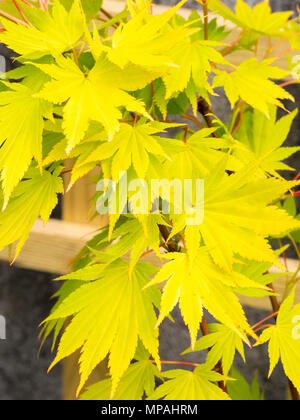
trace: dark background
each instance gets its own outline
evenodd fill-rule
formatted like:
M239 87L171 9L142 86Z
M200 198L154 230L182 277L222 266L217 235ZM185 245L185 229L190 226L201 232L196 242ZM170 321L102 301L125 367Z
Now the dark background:
M55 276L44 273L11 267L7 264L0 264L0 314L6 316L7 326L7 341L0 340L0 400L60 400L62 395L61 376L61 366L55 367L49 375L45 374L53 356L50 352L51 343L47 341L38 358L39 345L38 334L38 325L47 315L51 307L50 297L54 292L54 285L51 281ZM269 381L267 377L268 371L266 345L250 351L246 350L248 363L246 368L240 359L236 359L236 365L248 379L252 380L255 371L258 370L260 383L268 399L274 400L285 399L287 388L281 365L277 367ZM169 360L179 360L178 354L189 346L189 335L177 309L173 314L176 321L174 325L168 320L164 322L161 328L161 358ZM283 10L296 10L296 0L270 0L271 5L274 11ZM220 97L214 100L214 112L223 119L229 112L229 104L225 98ZM300 145L300 116L294 122L293 128L288 140L288 145ZM249 308L245 308L251 325L264 317L265 312ZM289 109L294 109L299 104L300 96L300 86L287 88L296 97L296 104L287 104ZM292 165L299 170L300 153L292 159ZM199 353L192 356L186 356L183 360L200 361ZM176 4L177 0L155 1L162 4ZM235 5L235 0L224 0L231 7ZM187 6L200 7L196 2L189 2ZM251 6L260 1L247 0ZM60 211L58 207L55 216L60 217Z

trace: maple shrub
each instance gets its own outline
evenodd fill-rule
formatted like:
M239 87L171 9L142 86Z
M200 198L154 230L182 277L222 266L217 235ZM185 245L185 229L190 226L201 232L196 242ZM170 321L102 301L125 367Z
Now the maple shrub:
M237 352L245 361L245 345L253 350L268 342L270 374L281 359L293 400L300 399L300 304L295 297L300 268L287 276L285 292L279 295L272 283L287 270L284 241L288 240L299 256L300 220L295 204L299 175L284 179L281 171L295 171L283 162L300 148L283 146L298 111L288 112L283 104L294 100L284 87L300 81L297 51L300 47L299 20L290 12L272 13L268 1L261 2L252 9L242 0L237 0L235 13L218 0L199 0L204 12L179 13L186 0L156 16L148 0L128 0L122 12L113 17L102 7L101 0L3 0L0 6L1 25L0 40L17 54L15 69L3 75L0 85L1 184L0 245L10 247L11 260L15 261L34 223L39 217L46 223L58 201L58 195L69 191L80 178L97 168L92 214L108 212L108 226L98 230L76 259L72 273L56 279L63 282L56 296L57 300L50 314L42 324L42 341L54 334L53 347L59 338L59 345L51 367L80 349L78 396L82 399L147 399L200 400L263 399L257 380L250 386L232 364ZM159 326L177 304L190 335L190 347L183 352L207 355L205 363L159 360ZM270 300L270 316L251 327L240 301L241 296ZM232 109L229 124L214 113L211 99L219 94L222 87ZM88 388L86 382L93 370L107 358L109 371L108 377ZM162 184L150 195L145 188L157 179ZM204 308L216 320L207 324ZM163 185L171 185L169 197L163 194ZM71 178L67 186L62 183L66 172ZM278 108L283 108L284 117L277 118ZM245 61L237 63L240 50ZM179 208L184 194L185 209ZM127 183L137 186L125 191ZM187 181L197 184L196 192ZM65 163L72 157L71 167Z

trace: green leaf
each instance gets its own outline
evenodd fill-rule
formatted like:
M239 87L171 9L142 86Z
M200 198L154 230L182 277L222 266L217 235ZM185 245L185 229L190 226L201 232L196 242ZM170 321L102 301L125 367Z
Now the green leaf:
M259 283L262 285L268 285L287 274L286 272L270 273L268 272L272 266L272 263L268 263L252 261L247 260L242 258L240 263L234 263L234 270ZM266 296L277 295L271 291L263 290L256 290L248 288L240 288L237 292L242 295L254 297L262 297ZM277 252L276 255L280 255Z
M300 379L299 375L300 363L300 337L299 333L300 311L300 303L294 306L295 292L295 287L286 300L283 303L280 308L277 318L276 325L266 329L260 337L261 343L269 342L270 371L269 376L271 375L280 358L283 364L284 370L286 374L300 393Z
M144 263L139 264L131 277L129 277L128 264L119 260L105 269L91 282L84 285L66 298L56 310L47 318L47 322L53 319L64 318L73 315L74 317L66 329L61 339L56 357L51 367L81 347L80 368L81 378L77 393L79 393L94 368L110 353L109 362L110 372L112 379L111 398L115 393L118 384L133 358L139 337L159 366L158 347L158 335L154 331L156 317L152 303L152 296L156 293L152 290L145 291L141 290L147 281L149 275L153 274L153 267Z
M58 0L54 0L54 5L50 14L37 8L32 9L28 7L28 13L30 10L30 18L33 22L35 26L25 26L11 22L2 18L1 22L6 30L0 34L0 41L4 43L13 50L24 57L34 59L39 58L50 53L54 55L72 49L76 44L83 34L83 29L78 1L74 1L69 14L62 4Z
M234 71L230 73L220 70L215 70L216 75L213 82L213 87L218 87L223 86L226 94L233 108L239 99L243 100L255 109L259 110L269 118L270 113L270 105L275 105L282 108L283 106L279 99L286 99L295 100L289 93L269 79L281 79L288 75L289 73L279 68L270 65L275 59L266 59L260 62L255 58L250 58L242 62Z
M225 64L229 64L225 58L214 48L220 45L222 45L215 41L198 40L198 39L194 40L187 38L178 43L171 51L171 57L178 67L171 68L163 79L166 89L166 99L168 99L176 93L181 92L188 87L189 80L192 80L197 90L205 89L211 92L211 88L208 82L208 74L211 70L211 63Z
M228 35L230 31L226 31L226 26L220 26L216 17L208 21L208 40L220 42L224 40ZM201 40L205 40L204 28L204 24L203 20L200 15L196 10L193 10L188 18L188 22L194 22L189 26L193 27L197 27L202 30L197 33L193 35L193 39L197 38ZM187 22L184 19L183 23Z
M209 349L206 362L207 366L213 370L220 360L222 360L222 366L224 375L227 376L232 366L236 352L237 350L245 363L244 345L242 339L236 332L224 325L218 324L209 324L210 334L202 337L195 343L194 351L199 351ZM183 354L191 352L191 349L187 349Z
M166 282L163 292L159 317L157 323L157 327L162 321L168 315L179 301L179 305L183 318L189 329L191 338L191 345L194 349L198 331L203 314L203 306L216 318L233 330L245 341L248 342L245 332L254 335L247 322L242 308L237 298L231 289L233 287L264 287L241 275L233 272L229 274L219 269L213 262L209 256L206 247L201 247L195 258L191 261L188 255L180 253L173 253L163 254L162 257L172 261L163 266L154 278L147 286Z
M264 395L260 391L258 380L258 375L256 371L251 386L235 367L233 367L230 373L230 377L236 381L231 381L227 383L227 386L230 397L235 401L260 401L264 400Z
M213 371L212 371L205 365L200 365L192 372L180 369L163 372L163 376L169 379L164 384L160 385L148 399L153 400L163 399L168 400L230 400L230 397L216 385L212 382L222 381L225 377Z
M243 257L252 260L277 264L275 255L266 239L270 235L275 235L294 230L299 227L299 221L293 218L284 211L276 206L269 204L278 199L287 191L296 186L298 182L290 182L275 178L261 179L253 179L253 170L255 173L256 167L250 165L230 176L225 173L227 162L218 165L204 181L205 189L204 205L205 213L203 223L197 226L208 249L216 264L226 270L231 271L234 259L234 254L238 254Z
M297 214L297 209L296 204L295 197L288 197L284 202L283 207L291 216L295 217Z
M276 121L276 107L272 107L270 117L268 118L256 110L244 113L242 124L235 136L247 148L237 148L233 153L245 164L255 161L259 162L260 169L277 177L277 170L290 170L291 168L281 161L300 150L300 147L282 147L287 137L298 111L296 110Z
M67 153L82 140L88 128L89 121L93 120L102 123L110 140L120 128L119 120L123 117L118 107L123 106L128 110L148 116L143 105L124 90L133 90L141 88L148 84L156 76L151 73L142 70L135 66L131 65L122 70L107 60L103 53L88 75L83 73L71 59L57 58L57 64L47 65L37 65L54 79L46 84L38 96L51 102L60 104L68 100L63 111L63 130L68 140Z
M35 221L40 217L46 223L58 201L57 194L63 192L63 185L61 177L59 177L46 171L40 174L39 170L35 169L26 174L26 179L19 184L14 193L13 197L4 211L0 215L0 249L17 241L14 260L16 259L21 249L28 237L30 231Z
M145 359L136 362L130 365L130 366L121 379L116 390L113 400L141 400L144 394L149 395L154 391L155 383L155 376L160 376L161 374L151 360ZM112 383L110 378L101 381L91 386L80 396L80 400L107 400L110 398Z
M113 63L122 68L131 63L149 69L157 71L167 71L170 66L175 66L170 55L170 50L176 45L178 41L192 33L190 29L181 27L175 28L170 28L167 23L187 0L182 0L176 6L157 16L151 15L144 10L136 14L130 21L125 24L121 24L115 31L112 38L112 48L106 47L108 59Z
M99 12L103 2L103 0L80 0L81 4L86 16L87 20L93 19L98 13ZM60 1L64 6L67 10L69 12L74 4L75 2L79 0L60 0Z
M170 143L171 148L169 154L172 158L164 164L170 180L175 179L179 179L183 182L187 179L202 179L209 174L211 167L215 165L219 161L225 158L225 154L219 150L222 149L227 148L231 145L226 139L217 139L212 137L212 133L217 129L214 128L204 128L187 138L185 143L181 141L182 142L174 142ZM168 143L166 143L166 148L168 147ZM175 149L174 145L178 146ZM230 163L228 165L230 168Z
M268 0L255 5L253 9L243 0L237 0L236 8L234 13L219 0L210 0L208 7L213 11L241 27L250 31L254 31L257 35L257 37L261 35L268 36L280 37L282 32L287 27L288 21L292 13L291 11L285 12L280 12L272 13Z
M120 177L120 172L127 171L132 164L139 178L144 179L147 171L151 162L151 155L155 155L167 157L166 153L161 144L164 140L157 136L158 133L165 133L165 130L171 126L168 124L155 122L145 123L142 122L134 125L123 123L120 129L111 142L107 142L99 146L83 163L93 162L113 157L111 167L112 175L112 179L117 181Z
M42 157L42 135L44 124L43 117L52 118L52 107L50 103L38 98L34 96L35 91L24 85L15 83L6 85L11 89L1 93L0 98L1 111L0 118L0 133L1 131L0 143L3 144L0 151L0 162L1 178L3 182L4 202L5 207L13 190L23 176L30 165L33 158L41 165Z

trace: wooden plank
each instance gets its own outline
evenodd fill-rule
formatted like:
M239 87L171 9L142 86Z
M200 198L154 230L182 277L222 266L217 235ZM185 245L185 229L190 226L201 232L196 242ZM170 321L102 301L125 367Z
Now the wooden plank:
M27 241L24 246L15 264L20 267L42 271L57 274L67 274L71 269L72 261L88 239L92 237L95 230L94 226L64 222L51 218L45 226L40 219L35 223ZM6 248L0 252L0 261L8 261L8 249Z

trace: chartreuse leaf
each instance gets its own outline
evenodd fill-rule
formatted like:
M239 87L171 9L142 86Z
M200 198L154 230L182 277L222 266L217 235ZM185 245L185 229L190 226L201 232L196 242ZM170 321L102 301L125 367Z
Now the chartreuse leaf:
M260 401L264 400L264 395L261 393L258 381L258 375L256 371L251 386L235 367L233 367L230 373L230 377L236 381L228 381L227 386L228 392L233 401Z
M285 211L269 204L278 199L287 191L297 185L298 181L290 182L275 178L261 179L251 179L253 172L256 168L251 166L230 176L225 173L227 163L219 164L204 181L205 188L204 205L204 218L203 223L197 226L208 249L216 264L229 271L232 269L234 253L248 259L263 262L276 263L276 256L265 238L271 235L275 235L291 231L299 228L299 220L293 218Z
M53 337L51 351L53 351L59 334L63 327L67 319L59 318L61 319L54 319L44 324L40 331L39 335L42 339L40 348L53 331ZM68 296L83 284L83 282L81 279L79 280L72 279L71 281L67 281L63 283L59 290L51 298L57 298L55 305L51 309L51 313L55 311L56 309L63 301Z
M277 67L271 66L274 59L266 59L260 62L255 58L251 58L243 61L233 72L228 72L221 70L215 70L216 75L213 81L213 87L223 86L226 94L233 108L239 99L243 100L255 109L260 111L269 117L270 113L270 105L275 105L282 108L283 106L279 99L286 99L295 100L289 93L269 79L280 79L286 77L289 73Z
M220 42L224 40L228 36L229 32L224 24L224 26L221 26L218 21L217 18L209 19L208 26L208 39L212 41L216 41ZM192 10L190 15L188 19L189 22L192 22L191 27L197 27L200 29L199 32L193 35L193 38L198 38L204 41L205 37L204 24L203 19L200 15L197 10ZM185 22L185 20L182 21Z
M272 266L272 263L259 262L242 259L241 263L234 263L234 271L240 272L247 277L263 285L268 285L272 283L276 280L280 278L284 275L286 275L286 272L270 273L268 272ZM274 295L271 291L255 289L245 288L246 289L240 288L238 291L239 294L249 296L260 297ZM277 251L275 255L279 255Z
M222 324L208 324L210 334L202 337L195 343L194 351L200 351L208 349L206 364L212 369L217 365L220 360L222 360L222 366L224 375L227 376L232 366L236 352L238 352L244 361L245 363L244 345L240 336L233 330ZM183 354L191 352L191 349L187 349Z
M292 236L296 242L300 242L300 229L299 229L295 230L295 231L291 233ZM297 215L296 219L297 218L299 221L300 219L300 215Z
M209 367L205 365L200 365L192 372L180 369L163 372L163 376L168 379L166 382L161 385L147 399L154 400L162 399L169 400L230 400L230 397L216 385L213 383L224 380L224 376L209 369Z
M152 362L151 360L143 360L131 364L128 369L122 377L119 383L115 394L112 400L141 400L147 388L147 396L154 391L155 380L155 376L158 376L159 372L156 366ZM93 385L85 392L81 395L80 400L108 400L110 399L112 383L111 379L106 379Z
M134 358L137 362L133 362L122 377L117 387L113 400L141 400L144 395L148 396L153 393L155 386L155 377L161 377L161 374L152 360L149 360L149 353L145 350L141 353L138 348ZM111 378L108 378L97 383L88 388L80 397L80 400L108 400L110 396L112 384Z
M33 158L40 164L42 160L42 135L44 124L43 117L52 118L52 107L50 103L34 96L36 90L21 84L12 83L14 84L7 83L8 91L1 92L0 99L1 110L0 117L0 141L2 145L0 152L0 162L1 178L3 182L4 206L5 207L13 190L21 179L28 168ZM44 82L45 78L38 79L40 75L34 73L37 77L35 88L40 89L40 85Z
M68 13L59 0L55 0L50 14L37 8L32 8L28 7L27 16L30 11L30 19L35 26L25 26L11 22L2 18L1 22L6 30L0 34L0 40L17 53L27 58L38 58L45 55L51 54L55 55L71 49L74 47L83 34L83 29L81 21L79 5L77 0L74 1L71 9Z
M284 200L283 207L291 216L295 217L297 214L297 209L295 197L291 197L293 196L289 197Z
M89 20L95 17L100 10L101 6L102 6L103 0L80 0L80 2L85 13L87 19ZM60 0L60 1L65 7L69 12L71 10L73 6L78 0Z
M132 64L122 70L108 61L103 53L89 74L83 73L72 60L61 57L57 59L57 64L47 65L37 65L54 79L46 84L38 96L51 102L60 104L68 100L63 111L63 130L68 140L67 153L80 142L88 128L88 123L92 120L100 122L104 127L110 139L118 131L122 114L118 108L124 106L128 110L148 116L143 103L135 99L124 90L135 90L143 87L156 77L152 73L144 71Z
M121 24L115 31L112 37L112 47L104 47L108 53L108 59L115 64L123 68L130 63L147 68L167 71L170 66L176 65L170 56L170 50L183 38L195 31L180 26L173 29L166 25L169 21L187 0L182 0L176 6L157 16L150 15L146 9L142 10L134 16L130 21L125 24Z
M22 181L17 187L11 200L6 208L0 215L0 249L17 241L14 260L16 259L21 249L24 244L35 221L40 217L46 223L58 201L57 194L63 192L63 185L61 177L46 171L41 175L38 169L32 169L26 175L26 180Z
M217 51L216 47L222 44L215 41L208 41L197 38L190 37L182 39L171 51L170 54L173 61L178 67L171 68L163 78L164 83L166 87L166 99L169 99L174 93L183 91L187 88L189 83L195 86L195 90L199 92L205 89L211 92L211 88L208 82L208 74L211 70L212 63L225 64L229 64L225 58ZM195 108L193 112L197 112Z
M113 157L111 167L112 179L116 181L120 179L120 172L127 171L132 164L138 177L144 179L147 171L151 162L151 156L156 155L168 158L167 154L163 147L166 139L155 135L159 133L164 133L167 128L178 126L175 124L168 124L156 122L152 122L146 123L142 121L140 123L133 125L123 123L120 129L111 142L106 142L95 149L83 163L95 162ZM169 140L175 145L175 141Z
M104 269L101 274L95 277L95 281L89 282L78 289L64 300L61 304L46 320L48 322L54 319L65 318L72 315L74 316L61 338L57 354L52 366L81 347L80 368L81 379L78 389L78 394L94 368L110 353L109 362L110 372L112 379L111 398L114 395L118 384L134 356L139 338L159 366L158 345L158 336L154 329L156 318L152 303L154 294L159 292L157 288L147 291L141 291L150 276L155 271L152 266L140 262L130 279L127 265L124 261L119 260Z
M296 20L290 20L288 26L288 28L285 34L286 38L288 38L290 44L292 48L292 49L299 50L300 46L299 33L299 22ZM295 78L299 83L300 79L300 75L299 70L300 70L299 63L299 56L296 56L295 60L289 57L288 60L289 69L292 65L292 68L294 68L296 75L295 73ZM295 68L295 63L297 66L296 70Z
M281 306L277 318L276 325L266 329L259 338L261 343L269 342L270 371L269 376L271 375L280 358L282 362L286 374L300 393L300 379L299 375L300 363L300 336L299 332L300 314L300 303L294 306L295 292L295 288L285 300Z
M270 118L268 118L256 110L246 112L243 117L243 123L235 136L238 140L246 146L246 149L239 148L235 149L235 155L245 164L254 161L259 162L260 169L277 177L277 170L293 170L289 166L282 162L284 160L294 153L300 150L300 147L282 147L287 137L298 111L296 110L276 121L276 108L271 106Z
M142 256L145 250L151 247L160 258L160 248L159 250L160 239L159 224L164 224L163 218L157 214L150 214L148 215L136 215L136 219L127 220L120 228L118 226L113 233L112 238L108 238L112 241L112 246L107 247L101 252L95 252L96 258L107 263L110 263L120 257L126 257L129 253L129 275L131 275L136 265Z
M173 253L163 254L162 257L171 261L165 264L153 279L147 286L166 282L163 292L159 317L157 323L157 327L162 321L168 315L179 301L179 305L183 318L189 329L191 338L191 345L194 349L198 331L203 315L203 306L217 319L236 332L241 338L247 342L246 333L254 335L246 320L243 310L238 299L230 288L235 287L263 287L238 273L233 272L228 274L220 270L213 262L209 256L206 248L202 247L192 261L187 254L179 253Z
M287 27L288 21L292 13L291 11L285 12L280 12L272 13L271 8L268 1L263 1L255 5L253 9L243 0L237 0L236 8L234 13L219 0L210 0L209 5L210 10L211 10L231 21L240 27L257 33L257 37L260 35L280 37L282 32Z
M218 138L218 139L212 137L212 134L215 130L215 128L204 128L187 138L185 143L181 141L178 144L176 148L174 148L174 142L170 143L171 148L169 154L172 158L165 163L166 171L171 179L180 179L183 183L185 179L201 179L208 175L210 171L210 168L223 159L225 155L220 149L228 148L231 144L225 139ZM168 143L166 143L166 148L168 151Z
M150 10L151 0L127 0L126 3L132 17L133 16L134 16L140 12L143 11L150 14Z

